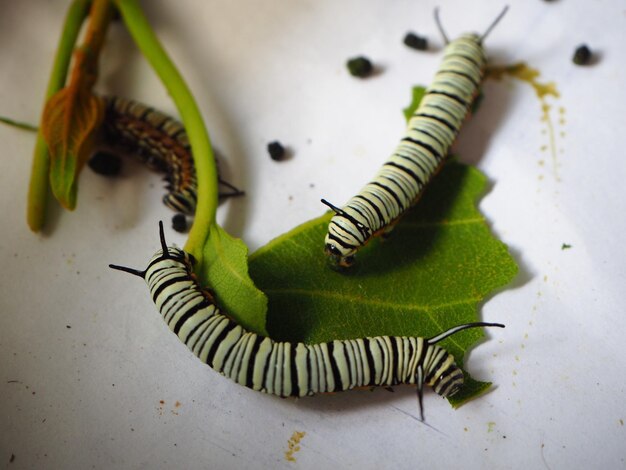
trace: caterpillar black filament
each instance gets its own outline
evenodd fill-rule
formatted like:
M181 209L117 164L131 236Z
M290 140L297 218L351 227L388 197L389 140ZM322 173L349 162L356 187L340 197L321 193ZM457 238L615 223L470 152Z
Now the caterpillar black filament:
M431 178L438 173L466 117L479 90L486 64L486 58L482 44L484 39L506 12L507 6L483 34L466 34L453 41L449 42L440 24L436 9L435 18L446 43L443 61L431 85L427 88L418 108L409 120L406 133L392 155L370 182L343 207L339 208L322 199L335 213L330 222L325 240L325 252L335 264L345 267L352 265L356 251L376 235L388 234L402 215L419 199Z
M197 199L197 180L190 146L185 129L181 123L167 115L135 101L116 97L105 97L106 111L104 122L105 138L108 143L136 156L152 170L165 174L168 192L163 198L163 203L174 211L189 215L194 215ZM228 192L220 193L220 197L242 196L242 191L220 178L218 182L228 188Z
M424 385L430 385L441 397L449 397L459 390L464 380L463 372L456 366L453 356L436 343L464 329L480 327L505 327L501 324L478 322L456 326L432 338L383 336L348 340L339 340L317 344L278 342L246 330L221 312L208 291L200 287L193 271L194 259L184 251L166 244L162 223L160 223L161 249L152 258L144 271L115 265L109 267L141 277L146 281L153 300L167 325L195 355L218 372L249 388L283 397L313 395L317 393L334 392L365 386L390 386L398 384L416 384L421 415L423 420L422 396Z

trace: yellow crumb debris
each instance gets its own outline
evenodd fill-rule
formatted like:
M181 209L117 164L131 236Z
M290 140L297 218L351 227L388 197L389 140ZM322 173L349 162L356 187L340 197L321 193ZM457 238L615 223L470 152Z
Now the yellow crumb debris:
M299 444L302 439L306 433L304 432L294 431L294 432L288 442L288 449L285 453L285 458L287 461L294 462L296 461L294 454L302 449Z
M561 181L557 170L559 165L557 159L557 150L554 125L551 116L552 106L545 100L549 96L556 100L561 97L554 82L541 83L537 80L540 74L539 70L531 68L526 64L521 62L509 65L488 67L487 72L488 77L500 80L506 75L522 81L528 83L533 89L540 102L541 108L541 122L545 123L547 128L540 131L543 135L548 134L549 144L541 147L541 151L545 151L549 148L552 156L553 170L554 176L557 181ZM558 122L561 126L565 124L565 107L558 107L559 118ZM565 133L561 131L560 138L564 137Z

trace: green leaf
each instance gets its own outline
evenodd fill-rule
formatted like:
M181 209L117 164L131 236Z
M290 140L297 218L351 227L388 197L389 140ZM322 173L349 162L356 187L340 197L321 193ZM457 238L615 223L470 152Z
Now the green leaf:
M421 86L414 86L412 90L412 99L411 103L407 107L403 109L403 113L407 122L414 113L418 107L425 93L425 87Z
M492 236L483 216L477 210L476 201L485 191L486 177L473 168L451 160L431 183L420 201L398 224L387 241L375 240L359 252L355 266L343 273L330 270L323 252L323 240L331 214L327 214L304 224L274 240L251 256L249 270L256 285L266 293L269 299L267 327L271 337L278 340L314 343L340 339L385 335L429 337L457 324L477 321L478 304L496 289L510 283L517 271L517 267L504 244ZM461 332L441 343L462 366L465 351L484 335L479 328ZM462 391L461 401L468 399L468 393L480 393L489 385L480 383Z
M239 239L233 238L216 223L211 229L204 248L203 264L195 271L199 273L201 284L211 286L218 305L236 321L247 329L267 337L267 332L265 328L267 305L267 297L257 289L248 274L248 247Z
M469 374L465 373L465 376L463 388L453 396L448 398L449 403L456 409L468 401L484 394L488 392L492 384L491 382L484 382L473 379Z

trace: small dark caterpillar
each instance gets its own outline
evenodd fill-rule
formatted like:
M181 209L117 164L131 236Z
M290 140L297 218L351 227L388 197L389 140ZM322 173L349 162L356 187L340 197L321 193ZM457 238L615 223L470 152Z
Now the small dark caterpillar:
M430 385L441 397L449 397L458 391L464 382L463 372L456 366L453 356L436 344L442 340L464 329L479 327L505 327L501 324L478 322L456 326L432 338L383 336L315 344L280 342L249 332L220 312L209 292L200 286L193 272L194 259L184 251L166 245L162 222L160 224L161 249L152 258L144 271L115 265L109 267L142 277L147 283L153 300L168 326L193 353L216 371L249 388L283 397L313 395L317 393L334 392L367 386L390 386L398 384L416 384L420 410L423 421L422 397L424 385Z
M507 6L482 35L466 34L450 43L442 28L435 9L436 21L446 43L443 61L432 84L428 87L420 104L408 123L406 134L390 158L368 184L341 209L322 199L323 203L331 208L335 213L330 222L325 240L325 251L331 261L340 266L347 267L353 263L355 252L375 236L389 233L402 215L418 200L429 181L441 168L480 87L486 63L486 58L482 44L485 38L506 12Z
M168 192L163 198L164 204L175 211L190 215L194 215L197 199L197 180L190 145L183 125L174 119L149 107L135 101L116 97L105 97L106 109L104 123L105 138L107 142L135 155L151 169L165 174ZM243 192L219 177L219 183L229 188L230 192L220 193L220 197L242 196Z

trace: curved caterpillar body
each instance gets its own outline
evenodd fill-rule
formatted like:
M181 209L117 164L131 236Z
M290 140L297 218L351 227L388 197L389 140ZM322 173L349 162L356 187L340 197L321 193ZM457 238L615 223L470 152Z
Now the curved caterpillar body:
M181 123L167 115L135 101L116 97L105 97L106 107L104 123L105 137L107 142L135 155L151 169L165 174L168 192L163 198L164 204L175 211L190 215L194 215L197 199L197 180L190 146L185 129ZM235 196L244 194L233 186L219 178L219 183L228 187L231 192L219 194L222 197Z
M442 397L451 396L459 390L464 380L463 372L455 365L454 357L436 343L464 329L482 326L505 327L501 324L477 322L456 326L432 338L383 336L315 344L278 342L246 330L221 312L208 292L200 287L193 271L193 258L183 250L165 245L162 222L160 224L161 249L152 258L144 271L113 265L109 267L142 277L148 285L151 296L167 325L196 356L215 370L240 384L255 390L281 396L309 396L317 393L334 392L365 386L390 386L398 384L417 384L420 410L423 418L422 398L423 386L428 384Z
M420 197L429 181L441 168L451 146L454 141L479 89L487 60L481 42L504 14L506 7L483 35L466 34L451 42L446 39L436 14L437 22L447 44L442 63L431 85L427 88L418 108L409 120L406 133L392 155L370 182L341 209L322 199L335 213L330 222L325 240L325 252L335 264L345 267L352 265L355 252L376 235L389 233L397 221Z

